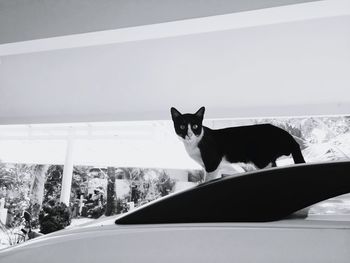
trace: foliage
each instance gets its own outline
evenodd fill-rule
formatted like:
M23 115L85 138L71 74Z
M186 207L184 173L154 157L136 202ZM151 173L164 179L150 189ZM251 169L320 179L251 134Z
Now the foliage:
M28 209L25 210L31 214L31 225L33 228L37 228L39 225L39 216L41 208L41 207L38 203L34 203L29 205Z
M314 117L292 118L279 118L259 119L254 122L257 123L270 123L283 129L289 132L293 137L297 139L302 148L302 149L313 144L319 143L326 142L337 136L350 132L350 116L345 116L343 117Z
M116 180L115 168L113 167L108 167L107 170L108 179L107 188L107 198L105 215L108 216L112 215L116 213L116 202L115 197L116 199L115 190L115 178Z
M150 169L135 168L125 167L121 167L123 168L118 168L117 175L117 179L125 179L131 181L139 181L144 179L145 173Z
M49 202L47 201L54 199L59 201L62 184L63 169L63 165L51 165L48 169L47 174L47 178L45 184L44 200L43 203L45 204Z
M45 204L40 212L39 216L40 230L41 233L46 234L59 230L63 229L71 223L70 212L69 208L64 203L60 202L56 202L53 200L51 200Z
M61 165L51 165L48 170L47 175L47 179L45 185L44 204L48 202L48 201L52 199L59 200L61 192L63 171L64 167ZM88 172L91 167L85 166L74 166L73 172L71 192L71 196L73 197L73 203L75 199L79 199L80 194L84 194L84 189L86 188L88 180Z
M176 181L167 174L165 170L159 169L152 169L130 168L118 168L117 178L127 179L129 183L131 191L129 201L134 202L135 206L138 206L166 195L173 191Z
M24 164L16 164L6 165L0 162L0 198L5 198L5 206L8 210L9 223L11 227L15 227L19 226L22 222L22 215L25 210L30 206L29 198L30 186L32 181L33 175L33 166Z
M334 117L322 118L329 131L333 133L335 136L350 132L350 116L345 116L341 118L337 117Z
M102 216L105 212L105 206L97 206L95 207L90 211L89 212L90 217L96 219Z
M6 239L5 240L1 240L2 242L6 240L8 245L12 246L13 245L18 244L25 241L25 235L24 233L20 231L19 227L9 227L5 225L0 221L0 234L1 232L5 235Z
M92 168L89 166L74 166L73 173L72 184L71 195L75 198L79 199L79 198L81 194L85 194L85 192L87 188L89 177L89 170Z
M157 178L155 184L157 188L157 189L162 197L167 195L171 192L172 192L176 182L175 181L174 179L170 178L168 174L164 171L163 170Z
M125 199L117 198L116 203L116 210L117 214L124 213L128 211L128 207L127 203Z

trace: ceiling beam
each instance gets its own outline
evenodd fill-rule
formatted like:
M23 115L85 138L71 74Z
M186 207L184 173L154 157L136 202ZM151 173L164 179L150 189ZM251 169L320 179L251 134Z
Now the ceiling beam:
M63 36L4 44L0 45L0 56L5 56L56 50L74 48L94 46L137 41L166 38L179 36L212 32L275 24L292 22L329 17L350 15L350 2L346 0L325 0L313 2L249 11L230 14L183 20L179 21L140 26L88 33Z

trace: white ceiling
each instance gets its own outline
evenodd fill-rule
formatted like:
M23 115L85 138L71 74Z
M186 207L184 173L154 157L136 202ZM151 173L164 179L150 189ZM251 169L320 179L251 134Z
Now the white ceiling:
M34 42L36 50L14 53L1 57L0 72L0 124L55 122L143 120L164 120L170 118L169 107L175 106L184 111L194 111L202 105L207 106L207 118L244 117L350 114L350 8L349 1L328 0L302 5L297 10L292 6L269 9L251 13L239 13L226 20L227 27L222 27L227 16L213 17L214 20L196 20L199 24L204 21L206 26L210 25L217 17L221 21L219 26L210 30L200 30L187 34L177 34L160 37L154 36L132 41L126 37L127 41L117 41L91 46L82 43L80 48L56 47L42 53L42 42ZM293 14L307 9L307 13L295 20ZM273 14L275 20L266 22L266 14ZM332 13L321 13L325 6L330 10L337 10ZM241 21L243 26L238 26L231 21ZM149 33L152 26L141 27ZM292 15L285 21L288 9ZM247 26L247 17L254 25ZM51 39L56 45L60 40ZM21 42L22 47L27 48L26 43ZM0 45L0 51L4 49L5 45ZM9 48L17 47L15 42ZM170 24L171 28L179 24Z
M251 10L288 5L306 2L311 2L315 0L239 0L150 0L145 1L141 0L65 0L63 1L51 0L40 1L36 0L0 0L0 44L17 42L21 41L46 38L58 36L92 32L160 23L195 18L234 13Z

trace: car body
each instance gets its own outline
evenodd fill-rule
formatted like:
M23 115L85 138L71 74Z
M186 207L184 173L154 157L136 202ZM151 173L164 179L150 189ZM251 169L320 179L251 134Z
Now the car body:
M146 205L121 216L107 218L85 226L59 231L1 251L0 263L19 262L121 262L239 262L350 262L350 221L340 216L329 216L323 221L321 216L299 216L295 212L310 205L335 196L350 192L350 162L330 163L294 165L286 168L275 168L263 170L236 177L229 177L206 183L180 193L176 193ZM247 200L233 201L229 198L237 198L244 195ZM273 198L276 203L269 203ZM246 208L242 203L249 204Z

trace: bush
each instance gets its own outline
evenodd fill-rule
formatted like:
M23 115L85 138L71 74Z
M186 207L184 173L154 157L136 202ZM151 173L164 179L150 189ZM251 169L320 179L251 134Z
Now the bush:
M49 201L48 204L44 205L39 215L40 232L44 234L46 234L59 230L63 229L71 223L71 216L69 208L64 203L60 202Z
M117 197L116 208L117 214L124 213L128 212L128 206L126 201L122 199L118 198Z

